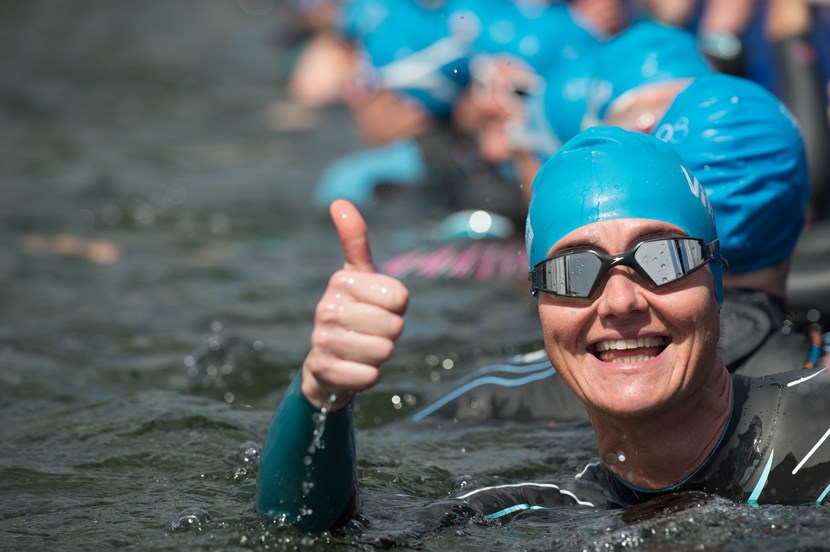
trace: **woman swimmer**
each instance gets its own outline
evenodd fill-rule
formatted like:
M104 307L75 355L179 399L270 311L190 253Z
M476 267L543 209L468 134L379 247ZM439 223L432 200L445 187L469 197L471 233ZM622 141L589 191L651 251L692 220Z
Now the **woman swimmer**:
M712 212L704 191L670 146L650 136L611 127L595 127L576 136L545 164L535 181L527 228L527 245L547 352L571 389L585 404L597 437L600 460L574 479L556 485L514 486L478 490L456 498L460 509L494 519L507 519L519 510L563 506L620 507L639 503L661 494L690 490L704 491L740 501L785 503L822 502L830 476L830 446L823 446L830 420L825 375L801 380L798 375L751 380L727 373L717 349L722 264ZM364 222L351 204L335 201L331 210L346 257L345 269L334 274L316 310L311 350L280 406L265 443L257 482L257 508L261 513L282 518L302 529L322 530L346 521L356 510L354 438L349 404L355 392L374 386L402 328L408 295L402 283L374 271ZM329 409L325 434L316 436L313 415Z

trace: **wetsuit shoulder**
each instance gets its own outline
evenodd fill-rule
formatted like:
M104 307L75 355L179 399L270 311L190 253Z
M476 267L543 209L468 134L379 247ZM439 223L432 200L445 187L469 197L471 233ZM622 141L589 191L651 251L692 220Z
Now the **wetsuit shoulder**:
M830 379L824 370L800 370L758 378L750 378L733 375L734 402L733 416L723 442L715 455L692 485L696 489L717 494L730 499L754 503L798 504L823 501L830 482L830 443L826 442L830 432L830 403L826 400L830 389Z
M692 491L705 492L739 502L788 504L823 503L830 488L830 442L826 442L830 434L830 403L826 399L830 390L830 379L824 370L800 370L756 378L733 375L733 411L720 444L709 458L688 481L670 489L654 491L632 488L600 464L592 467L589 474L591 479L604 489L611 506L631 506L670 494Z
M785 323L784 308L781 301L764 292L727 287L724 291L724 301L721 311L721 334L719 346L723 360L730 372L753 376L763 376L804 367L811 353L810 336L802 332L790 331Z

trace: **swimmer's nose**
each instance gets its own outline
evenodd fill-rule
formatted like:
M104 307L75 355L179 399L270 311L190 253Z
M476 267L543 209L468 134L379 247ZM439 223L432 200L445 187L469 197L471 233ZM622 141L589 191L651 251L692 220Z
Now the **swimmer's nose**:
M642 283L634 271L626 267L618 267L611 268L605 282L600 289L597 304L598 314L602 317L615 316L623 319L633 313L647 310L648 304L643 293L644 289Z

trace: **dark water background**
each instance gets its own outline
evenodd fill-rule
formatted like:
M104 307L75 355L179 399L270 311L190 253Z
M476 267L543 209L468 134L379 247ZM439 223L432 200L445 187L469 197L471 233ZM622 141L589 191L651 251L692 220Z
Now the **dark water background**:
M342 108L311 114L286 109L278 88L291 52L278 47L280 23L272 1L174 0L56 2L31 0L0 3L0 550L87 550L121 548L144 550L355 550L396 544L421 550L677 550L818 550L830 537L827 510L814 507L750 507L705 497L691 497L626 512L561 511L521 520L504 529L472 526L414 538L423 504L472 487L575 473L593 454L590 430L581 424L406 425L398 421L470 369L537 346L533 307L520 289L505 283L407 281L412 297L406 332L380 386L360 397L356 410L361 478L370 525L361 537L307 536L260 518L252 511L258 452L278 399L307 349L312 311L330 273L342 262L332 224L311 206L310 188L327 162L358 145ZM434 222L400 209L367 213L375 256L381 261L412 245ZM107 241L119 258L108 264L76 254L53 254L35 245L59 235Z

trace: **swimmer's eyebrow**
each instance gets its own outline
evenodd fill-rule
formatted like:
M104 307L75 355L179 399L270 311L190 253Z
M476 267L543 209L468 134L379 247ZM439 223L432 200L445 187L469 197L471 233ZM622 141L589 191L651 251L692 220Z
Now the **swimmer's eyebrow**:
M658 229L647 231L632 238L626 246L625 250L629 250L642 241L658 238L681 237L687 237L687 234L679 230ZM576 240L572 242L566 242L550 251L548 257L570 251L591 249L607 253L609 253L595 243L583 240Z
M659 238L668 238L687 237L688 234L680 230L670 230L662 229L660 230L653 230L640 235L633 239L627 246L627 248L633 247L638 243L647 240Z

